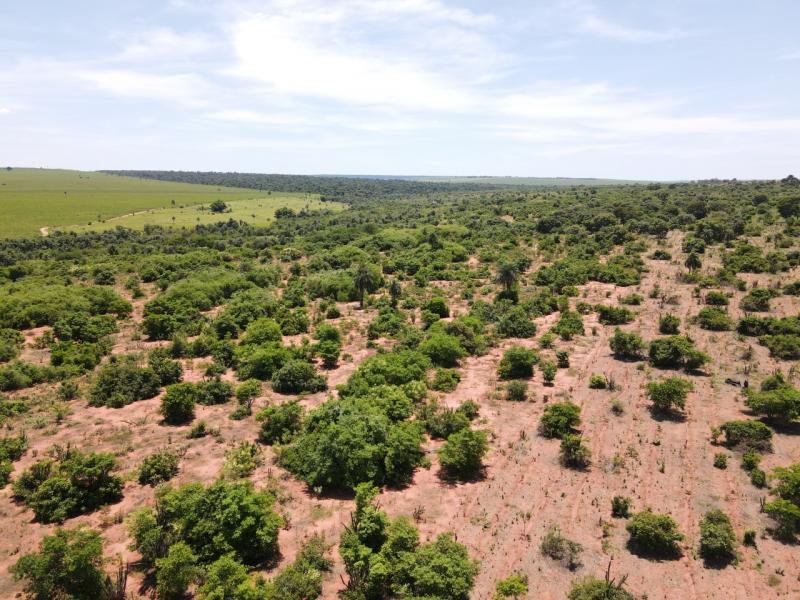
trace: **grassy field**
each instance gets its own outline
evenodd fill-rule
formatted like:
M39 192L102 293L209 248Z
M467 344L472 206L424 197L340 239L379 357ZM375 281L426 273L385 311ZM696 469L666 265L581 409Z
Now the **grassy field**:
M92 172L17 168L9 170L0 170L0 206L3 218L0 222L0 238L40 235L43 229L100 229L122 225L130 227L141 227L148 223L184 225L213 222L230 218L245 218L250 221L271 219L274 209L283 206L301 208L307 204L313 204L313 197L302 194L276 194L264 197L264 191L146 180L115 176ZM216 198L232 204L233 212L220 215L189 208L211 203ZM128 216L143 211L151 212Z
M141 229L146 225L159 225L178 228L191 227L200 224L208 224L232 219L253 224L263 224L273 220L275 210L280 207L287 207L297 211L306 208L310 210L328 209L337 210L341 208L342 204L330 202L323 203L316 197L307 194L273 193L268 196L263 196L259 198L227 201L230 211L223 213L212 213L206 204L141 211L107 219L101 222L94 222L90 225L74 225L56 228L60 230L81 232L88 231L99 231L120 226L135 229Z

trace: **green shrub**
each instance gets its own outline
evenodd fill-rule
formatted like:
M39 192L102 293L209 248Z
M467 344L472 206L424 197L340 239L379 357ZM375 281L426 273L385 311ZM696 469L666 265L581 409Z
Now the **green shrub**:
M647 383L647 394L653 405L653 409L659 412L667 413L677 410L684 410L688 394L693 388L692 383L688 380L677 377L668 377L658 381Z
M462 478L470 478L475 476L481 468L482 460L488 449L487 434L483 431L466 428L451 434L445 443L439 451L440 464L447 473Z
M522 381L514 380L505 385L506 399L510 401L522 402L527 399L527 384Z
M618 583L613 580L602 580L590 576L574 584L567 596L568 600L636 600L634 595L624 589L624 579Z
M691 339L681 336L674 335L654 340L649 345L649 357L652 364L660 368L682 368L689 371L698 369L711 360L707 354L696 349Z
M166 556L155 561L156 578L156 589L159 598L167 600L184 598L190 585L200 577L202 571L197 567L197 557L190 547L184 542L178 542L170 546Z
M557 372L557 368L556 364L551 361L547 360L540 363L540 368L542 372L543 379L546 384L552 384L556 376Z
M313 393L327 389L327 383L324 377L318 374L312 364L303 360L291 360L284 365L273 375L272 382L272 389L279 393L286 394Z
M198 390L196 385L189 383L179 383L167 387L165 393L162 398L159 413L167 424L178 425L186 423L190 421L194 418L195 405L198 397Z
M38 552L24 555L9 569L15 580L24 581L23 588L27 597L34 599L101 599L110 598L111 585L103 570L103 540L100 534L93 530L83 527L71 530L57 528L52 535L47 535L41 540Z
M724 292L715 290L707 292L705 299L705 304L713 306L727 306L729 302L728 296Z
M599 322L605 325L616 325L628 323L632 321L634 317L633 313L625 307L616 307L604 305L597 305L596 309L598 313Z
M770 309L770 300L779 295L776 291L764 288L756 288L743 297L740 303L740 309L747 312L768 312Z
M564 340L570 340L576 335L584 335L584 330L583 323L580 314L572 311L567 310L562 312L559 320L553 328L552 331L559 335Z
M450 316L450 312L445 299L441 297L433 297L424 303L422 307L423 309L433 313L442 318L446 318Z
M123 480L111 473L118 465L113 455L105 453L90 453L86 454L74 449L62 450L56 447L56 458L37 461L17 478L13 487L14 495L33 510L37 520L43 523L62 522L66 519L92 512L101 506L119 501L122 496Z
M666 335L675 335L679 333L680 319L676 316L671 314L667 314L660 317L659 322L659 333Z
M498 368L498 374L501 379L508 379L529 378L533 376L534 372L534 365L538 360L538 354L533 350L518 346L512 346L504 352Z
M800 529L800 506L783 498L779 498L763 505L763 512L776 521L777 526L776 531L777 536L790 541L794 541L796 532Z
M569 368L570 364L569 357L569 353L565 350L556 350L557 368Z
M767 386L762 386L762 391L756 392L749 388L745 390L746 396L745 404L755 414L764 416L771 421L784 425L788 424L800 417L800 391L781 380L778 384L771 386L767 380Z
M449 392L454 391L460 381L460 374L455 369L449 369L437 368L435 371L434 377L430 385L431 389L443 392Z
M560 453L560 458L563 465L571 468L582 469L588 467L591 461L591 453L588 447L582 441L582 437L578 435L566 434L561 438Z
M746 448L763 449L770 448L772 436L772 430L761 422L752 420L737 420L726 422L719 427L720 431L725 434L725 444L732 447L741 446Z
M628 497L618 495L612 498L611 507L611 513L613 518L628 518L630 514L630 509L633 501Z
M716 453L714 456L713 465L715 468L722 469L727 469L728 457L725 453Z
M609 340L609 345L615 357L623 359L636 359L640 357L644 344L640 335L634 332L628 333L622 331L616 327L614 334Z
M733 321L724 309L714 306L710 306L701 309L697 316L697 321L700 327L707 330L716 331L730 331L733 327Z
M259 441L266 444L288 444L301 428L303 416L303 407L296 401L290 401L277 405L268 406L258 413L256 417L261 423L261 428L259 434Z
M137 367L134 357L122 357L114 360L100 369L90 390L89 399L91 406L107 406L118 408L136 401L152 398L158 394L161 384L159 375L153 369Z
M456 409L448 408L444 408L435 403L430 403L423 408L418 416L425 424L425 428L431 437L441 439L445 439L454 433L470 427L471 417L469 412L464 410L464 404Z
M495 598L518 598L527 596L528 592L528 581L527 576L521 575L512 575L498 582L497 581L495 589Z
M223 477L230 479L242 479L248 477L254 472L256 468L263 464L263 456L260 447L254 443L249 441L242 441L236 446L226 451L225 456L225 461L222 470Z
M148 359L148 366L157 376L161 386L165 386L181 382L183 373L183 369L181 365L178 361L172 360L170 351L165 348L158 348L150 352Z
M609 384L605 375L599 374L592 374L590 377L589 383L588 385L590 389L607 389Z
M700 523L700 537L699 554L707 561L714 563L726 564L736 559L736 537L730 520L727 515L720 510L715 509L706 513Z
M178 472L179 455L172 451L164 450L151 455L144 459L139 469L138 480L140 484L153 486L167 481L174 477Z
M420 344L419 350L432 361L435 365L448 368L457 366L459 360L466 355L466 352L460 343L459 339L454 336L443 333L434 333Z
M678 543L684 539L682 534L678 531L677 524L669 515L659 514L646 510L632 516L626 527L630 535L630 542L638 551L644 554L667 558L673 558L681 555Z
M580 423L580 407L568 401L559 403L549 404L544 410L540 424L540 430L545 437L552 438L562 438L566 435L571 433Z
M565 537L562 533L558 525L553 525L548 528L545 534L540 545L540 550L543 555L561 562L572 571L581 565L580 556L583 550L583 546L576 542Z

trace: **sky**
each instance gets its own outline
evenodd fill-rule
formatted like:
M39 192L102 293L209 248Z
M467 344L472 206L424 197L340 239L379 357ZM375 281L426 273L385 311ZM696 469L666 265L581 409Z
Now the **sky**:
M316 174L561 176L672 180L712 178L779 178L800 170L800 2L792 0L364 0L33 0L7 3L0 16L0 165L87 169L167 169Z

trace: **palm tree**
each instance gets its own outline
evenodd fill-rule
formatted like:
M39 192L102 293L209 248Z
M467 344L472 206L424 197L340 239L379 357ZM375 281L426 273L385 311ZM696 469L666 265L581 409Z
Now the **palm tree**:
M377 285L377 279L373 270L369 268L366 264L362 263L357 266L354 275L354 284L359 294L360 308L363 308L364 304L364 297L367 292L373 290Z
M514 263L507 260L499 265L495 279L495 282L501 284L506 292L510 292L516 284L520 275L518 266Z
M685 267L692 271L700 269L702 265L702 263L699 258L699 257L695 252L691 252L688 256L685 262Z

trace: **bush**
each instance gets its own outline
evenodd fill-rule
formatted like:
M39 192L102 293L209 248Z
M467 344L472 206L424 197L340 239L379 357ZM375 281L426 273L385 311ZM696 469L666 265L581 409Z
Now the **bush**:
M437 368L435 372L433 381L430 384L431 389L444 392L449 392L454 391L460 381L460 376L457 370L451 369L447 369Z
M659 333L666 335L675 335L679 333L680 319L676 316L671 314L667 314L660 317L659 322Z
M201 572L197 565L197 557L190 547L184 542L178 542L170 546L166 556L155 561L156 572L156 589L158 597L166 600L184 598L189 586L200 576Z
M46 535L40 543L38 552L22 556L9 570L15 579L24 581L23 589L29 598L36 599L101 599L110 598L110 583L103 570L102 537L96 531L83 527L71 530L58 529L51 535Z
M256 417L261 423L261 428L259 434L259 441L266 444L288 444L301 428L303 416L303 407L296 401L289 401L278 405L268 406L258 413Z
M628 497L620 496L613 496L611 504L611 513L613 518L628 518L630 513L630 509L633 501Z
M566 435L571 433L580 423L580 407L568 401L559 403L550 404L545 408L541 419L540 430L545 437L552 438L562 438Z
M423 304L422 309L435 314L441 318L446 318L450 316L450 312L445 299L441 297L433 297Z
M653 405L654 410L664 413L669 413L676 409L683 410L685 406L686 399L689 391L693 389L692 382L678 377L668 377L655 382L651 382L647 384L647 394Z
M459 339L454 336L443 333L434 333L420 344L419 350L431 360L435 365L448 368L457 366L459 359L465 356L466 352L460 343Z
M773 290L762 288L756 288L743 297L740 305L740 309L746 312L768 312L770 309L770 300L779 294Z
M552 331L559 335L564 340L571 340L574 335L584 335L584 330L583 323L579 313L567 310L562 312L558 322L553 328Z
M614 334L609 341L609 345L615 357L623 359L636 359L640 357L644 344L640 335L636 333L626 333L616 327Z
M540 546L540 550L543 555L555 560L560 561L572 571L581 565L580 556L583 550L582 545L565 537L562 533L558 525L552 525L548 529L543 538Z
M560 454L561 461L564 466L577 469L583 469L589 466L591 459L591 453L588 447L582 443L582 439L580 435L566 434L561 438Z
M528 338L532 337L536 334L537 328L524 308L520 306L512 306L504 311L499 316L497 320L497 332L501 337L508 338Z
M557 368L569 368L570 364L569 357L569 353L565 350L556 350Z
M180 363L176 360L172 360L170 351L165 348L158 348L150 352L148 359L148 366L157 376L161 386L170 385L181 381L183 373L183 369Z
M504 598L512 598L516 599L520 597L525 597L528 593L528 581L527 576L519 575L512 575L503 580L497 582L495 589L495 598L499 599Z
M709 291L705 297L705 304L712 306L727 306L729 302L728 296L723 292L719 291Z
M776 533L778 537L791 541L795 541L795 534L800 528L800 506L792 502L785 499L780 498L763 505L763 512L776 521L777 525Z
M244 335L241 340L241 344L259 346L271 343L278 343L282 341L282 335L280 325L273 319L263 317L250 322L247 326Z
M434 402L425 406L420 412L419 416L424 422L426 430L432 438L445 439L454 433L470 427L470 422L473 417L464 410L465 405L459 406L457 409L443 408Z
M111 473L118 465L113 455L105 453L91 453L85 454L75 449L61 450L56 448L56 459L45 459L35 463L20 475L14 483L13 490L15 496L33 510L37 520L43 523L62 522L67 519L83 514L90 513L101 506L119 501L122 496L123 481Z
M599 322L605 325L616 325L628 323L632 321L634 317L633 313L625 307L615 307L604 305L598 305L596 309L598 313Z
M325 378L317 373L312 364L302 360L290 360L273 375L272 382L272 387L275 392L285 394L314 393L327 389L327 384Z
M681 336L674 335L651 341L649 349L649 357L652 364L660 368L682 368L689 371L698 369L710 361L710 356L696 349L691 339Z
M800 391L782 381L773 387L762 385L762 391L755 392L748 388L745 392L747 397L745 401L746 406L755 414L764 416L771 421L784 425L788 424L800 417Z
M590 377L589 383L588 385L590 389L608 389L608 383L607 379L604 375L600 374L592 374Z
M702 308L697 316L697 320L700 327L707 330L716 331L730 331L733 327L733 322L725 310L715 306Z
M140 467L138 475L138 480L140 484L153 486L168 481L178 473L179 456L174 452L168 450L164 450L151 455L145 458Z
M540 367L545 384L551 384L554 380L557 373L557 368L556 364L551 361L543 361L540 363Z
M198 483L185 484L177 488L162 485L156 492L158 513L148 508L135 512L129 524L130 534L137 549L148 561L163 557L167 547L178 542L184 542L196 554L199 564L208 564L227 554L243 564L254 566L278 555L278 533L283 523L281 517L271 510L275 498L270 493L255 491L250 481L229 482L220 480L208 487Z
M518 346L512 346L504 352L498 368L498 374L501 379L508 379L529 378L533 376L534 372L534 365L538 360L538 354L533 350Z
M486 432L465 428L450 435L445 443L439 451L439 455L441 466L448 474L463 478L470 478L475 476L481 467L483 458L488 450L488 442Z
M197 387L193 384L189 383L179 383L167 387L166 392L162 398L159 413L163 417L165 422L169 424L178 425L186 423L190 421L194 418L195 405L197 401L198 393Z
M581 581L574 584L567 596L568 600L636 600L634 595L624 589L624 580L618 583L613 580L603 580L592 577L586 577Z
M152 398L158 394L161 384L160 376L152 369L138 367L132 357L123 357L115 359L101 368L90 390L89 398L91 406L107 406L118 408L136 401Z
M527 384L522 381L515 380L508 383L505 388L506 392L506 399L511 401L524 402L527 398Z
M637 550L645 554L661 557L676 557L681 555L678 543L683 540L683 535L678 531L676 522L668 515L657 514L647 510L634 515L627 524L626 528L630 535L630 543L635 546Z
M699 551L701 556L707 561L714 563L726 564L736 559L736 537L730 519L720 510L716 509L708 512L700 522L700 540Z
M725 453L716 453L714 456L713 465L715 468L722 469L727 469L728 457Z
M251 475L255 469L263 464L263 456L260 447L254 443L249 441L242 441L236 446L226 451L225 456L225 461L222 470L223 477L230 479L243 479Z
M720 431L725 434L726 439L725 442L727 446L743 446L744 448L765 449L769 448L771 444L772 430L761 422L752 420L736 420L726 422L719 427Z

